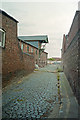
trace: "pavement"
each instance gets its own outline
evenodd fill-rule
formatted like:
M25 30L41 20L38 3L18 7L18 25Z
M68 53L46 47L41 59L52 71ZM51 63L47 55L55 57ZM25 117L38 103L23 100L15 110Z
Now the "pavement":
M73 93L68 81L66 78L65 74L63 72L58 74L60 74L60 91L61 99L59 100L58 98L58 103L56 106L55 104L56 112L53 110L53 111L48 118L67 118L71 119L69 118L76 119L80 119L80 115L78 102L76 98Z
M59 72L60 80L60 87L58 90L58 83L56 70L59 65L55 65L51 64L53 65L47 65L46 67L38 69L38 70L36 69L33 73L18 79L20 80L15 80L15 81L8 85L3 89L2 98L2 118L4 118L6 120L8 118L20 118L18 119L26 118L30 120L32 120L32 118L40 119L45 118L43 119L54 118L79 118L78 105L76 98L74 96L70 86L63 72Z

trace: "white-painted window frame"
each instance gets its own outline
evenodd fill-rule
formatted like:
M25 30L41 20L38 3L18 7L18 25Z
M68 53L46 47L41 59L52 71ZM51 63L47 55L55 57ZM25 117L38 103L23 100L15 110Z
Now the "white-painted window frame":
M21 49L23 52L23 47L24 47L22 42L21 45Z
M0 47L4 48L5 46L5 31L4 30L0 28L0 31L2 35L0 37L1 41L0 42Z

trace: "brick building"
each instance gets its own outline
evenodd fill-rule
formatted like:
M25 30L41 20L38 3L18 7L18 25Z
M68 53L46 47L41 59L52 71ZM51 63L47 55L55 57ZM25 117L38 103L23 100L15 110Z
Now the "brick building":
M48 41L48 37L46 36L36 36L36 41L32 39L29 42L29 38L28 41L20 39L17 36L17 27L18 21L9 15L5 12L1 10L0 11L0 63L3 63L1 64L0 65L0 74L2 74L3 80L4 81L10 80L12 77L16 76L17 73L26 74L27 74L33 71L35 67L35 64L37 64L41 67L45 66L47 63L47 53L42 49L41 48L41 43L47 43ZM27 36L30 38L34 38L35 37ZM38 39L37 39L38 37L40 38Z
M80 105L80 75L79 71L80 65L80 59L79 55L80 57L80 51L79 53L80 49L80 11L76 11L71 27L69 31L68 35L65 35L64 33L63 38L62 53L62 58L63 68L66 75L68 79L74 93L78 100L78 101Z
M44 42L45 44L48 43L48 39L47 35L40 35L38 36L20 36L18 37L19 41L22 51L28 53L29 54L33 54L34 55L35 63L36 64L40 67L45 67L43 66L47 65L47 57L48 53L44 52L44 48L42 47L41 47Z
M2 72L2 73L3 80L7 80L6 81L16 74L17 72L24 71L25 73L29 73L33 71L35 66L34 65L34 56L32 55L23 53L20 47L19 42L17 36L17 23L19 22L5 12L1 10L0 11L0 23L3 23L1 24L0 25L0 58L2 58L2 71L1 70L0 72ZM2 49L2 53L1 51Z

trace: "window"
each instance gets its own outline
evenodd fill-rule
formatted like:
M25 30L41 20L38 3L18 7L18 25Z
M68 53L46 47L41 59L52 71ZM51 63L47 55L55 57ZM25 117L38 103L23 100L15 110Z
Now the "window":
M23 52L23 42L21 45L21 49Z
M0 30L0 46L4 48L5 46L5 31L1 29Z
M33 48L31 48L31 53L33 53Z
M27 52L29 52L29 46L27 46Z
M36 51L36 56L37 54L37 49Z

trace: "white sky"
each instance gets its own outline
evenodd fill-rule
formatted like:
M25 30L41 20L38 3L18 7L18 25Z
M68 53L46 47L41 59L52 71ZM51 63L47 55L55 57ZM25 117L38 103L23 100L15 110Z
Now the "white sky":
M72 21L74 17L76 10L78 10L78 0L70 0L66 2L65 0L61 1L62 0L52 0L55 2L50 2L47 0L44 2L35 2L36 0L32 2L27 2L24 0L22 1L24 2L20 2L20 0L16 0L16 2L12 0L9 1L11 2L7 2L10 0L3 0L1 8L5 11L10 15L12 16L19 21L18 28L18 35L48 35L49 41L49 42L46 46L46 50L48 53L49 54L48 57L54 57L52 56L59 57L61 56L61 50L62 44L63 34L68 34L70 28L72 23Z

